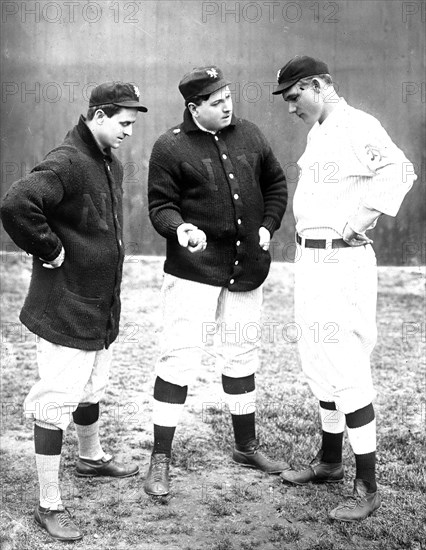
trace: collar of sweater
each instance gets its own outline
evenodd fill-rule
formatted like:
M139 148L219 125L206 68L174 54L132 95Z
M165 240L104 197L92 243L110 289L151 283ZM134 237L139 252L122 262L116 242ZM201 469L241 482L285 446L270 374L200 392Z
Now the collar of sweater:
M185 109L183 119L183 123L182 128L185 133L187 133L197 131L206 131L196 125L191 114L188 109ZM237 120L234 114L233 113L229 126L226 128L232 127L236 125Z
M200 130L210 134L215 135L216 133L216 131L209 130L201 125L193 115L192 115L194 123L197 125Z
M103 153L97 143L92 133L88 127L86 123L86 118L82 115L81 115L77 125L77 131L81 139L89 149L92 155L96 158L96 157L102 159L105 157L111 162L113 160L112 157L110 148L107 149L105 153Z

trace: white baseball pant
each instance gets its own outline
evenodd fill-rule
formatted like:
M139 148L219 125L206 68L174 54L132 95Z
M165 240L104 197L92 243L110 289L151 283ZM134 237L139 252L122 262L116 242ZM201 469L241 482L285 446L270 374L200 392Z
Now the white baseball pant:
M336 403L337 409L346 414L353 412L371 403L375 396L371 375L370 356L376 342L377 333L376 324L377 275L375 254L371 245L358 247L317 249L303 248L298 245L295 266L295 318L300 328L299 349L303 371L314 395L319 400Z

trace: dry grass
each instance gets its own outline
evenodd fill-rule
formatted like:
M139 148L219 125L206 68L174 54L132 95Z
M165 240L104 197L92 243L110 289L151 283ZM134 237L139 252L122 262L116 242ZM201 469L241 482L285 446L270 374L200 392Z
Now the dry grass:
M170 499L149 499L142 490L142 476L124 481L82 480L73 476L76 440L72 426L66 434L63 454L62 485L66 504L74 508L76 520L86 534L82 542L73 544L76 549L199 550L247 550L258 549L343 550L352 549L415 550L426 549L425 478L425 393L424 274L419 268L388 268L380 268L378 311L379 341L372 358L373 373L378 395L375 405L378 419L378 477L384 503L375 516L354 527L330 523L326 515L351 489L354 470L354 458L346 441L344 451L347 475L343 485L330 487L314 486L295 488L282 485L277 478L233 465L229 457L232 446L231 423L221 400L220 379L209 356L189 392L187 406L176 436L172 474L172 491ZM21 403L36 377L34 337L19 324L18 315L29 280L30 263L23 255L13 254L2 258L2 426L1 447L2 473L1 550L63 549L63 544L54 543L33 524L32 515L37 496L31 425L21 415ZM102 437L105 448L124 459L139 462L143 473L147 465L152 437L151 423L153 372L161 326L159 290L162 276L162 258L134 258L124 266L122 331L115 349L115 367L102 411ZM296 346L286 328L292 321L292 265L274 264L265 287L264 323L277 322L279 329L274 338L263 332L262 367L257 377L258 391L258 430L265 452L300 465L314 455L320 442L316 405L301 375Z

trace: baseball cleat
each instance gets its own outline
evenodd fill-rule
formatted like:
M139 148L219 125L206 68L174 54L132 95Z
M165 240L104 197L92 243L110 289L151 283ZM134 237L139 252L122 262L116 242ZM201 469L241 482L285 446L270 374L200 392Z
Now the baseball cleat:
M353 496L345 503L338 506L329 513L330 519L345 522L354 522L364 520L380 507L381 503L381 497L378 491L371 493L368 492L369 485L366 481L359 479L355 479L354 485Z
M344 470L342 462L334 463L328 463L320 461L317 461L312 463L307 469L299 471L291 469L282 472L280 476L284 482L296 485L304 485L310 482L315 483L336 483L342 481L344 476Z
M139 473L139 467L136 465L129 466L117 463L111 455L103 455L105 456L98 460L92 460L79 457L76 464L76 475L80 477L96 477L103 476L119 478L124 478L133 476Z
M170 489L169 474L170 458L165 454L160 453L158 454L153 454L151 457L150 465L144 485L144 489L147 494L154 496L164 496L168 494Z
M46 530L50 537L57 541L68 542L77 541L82 539L83 535L72 520L70 513L66 508L61 505L57 510L53 510L39 506L36 507L34 515L35 522L42 528Z
M258 440L255 440L244 446L240 446L236 444L232 454L233 461L244 467L255 468L270 474L278 474L290 468L289 464L283 461L274 461L270 459L258 450L259 446Z

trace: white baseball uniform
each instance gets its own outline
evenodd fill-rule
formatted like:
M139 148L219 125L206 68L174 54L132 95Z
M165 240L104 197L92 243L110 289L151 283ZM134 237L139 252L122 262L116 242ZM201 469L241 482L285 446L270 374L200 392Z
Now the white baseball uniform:
M301 329L299 348L303 370L315 396L322 401L334 401L338 409L347 415L371 403L374 396L370 365L370 355L376 341L376 306L377 284L375 253L371 245L356 247L332 248L332 239L341 239L346 222L354 230L360 233L375 226L364 214L372 209L395 217L404 197L416 179L413 167L402 152L392 141L377 119L368 114L349 106L341 97L339 103L322 124L316 123L309 132L306 149L299 160L300 176L293 204L297 232L301 238L295 262L295 315ZM306 248L306 239L326 239L326 249Z
M214 348L209 351L215 356L217 368L222 374L235 378L245 377L256 372L259 364L259 339L249 339L248 330L253 325L259 327L262 301L262 285L252 291L240 292L231 292L225 288L196 282L176 277L166 273L162 288L164 311L164 328L161 355L156 365L156 375L172 384L183 386L191 384L199 369L202 355L206 348L210 335L214 336Z
M93 404L98 403L105 393L111 367L112 355L112 348L95 351L82 350L54 344L39 337L37 344L37 360L40 379L33 385L24 402L24 414L37 420L54 426L65 431L72 420L72 414L81 403Z

